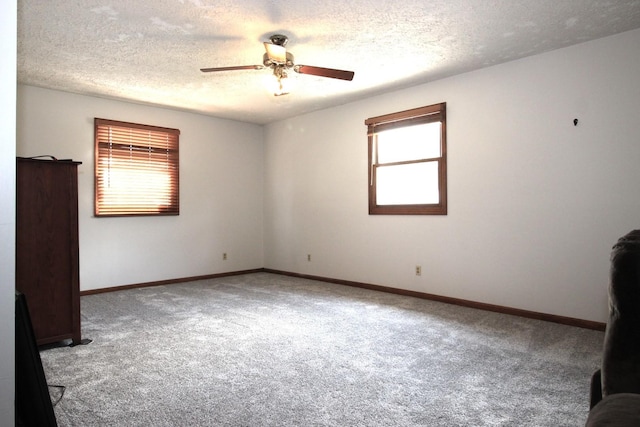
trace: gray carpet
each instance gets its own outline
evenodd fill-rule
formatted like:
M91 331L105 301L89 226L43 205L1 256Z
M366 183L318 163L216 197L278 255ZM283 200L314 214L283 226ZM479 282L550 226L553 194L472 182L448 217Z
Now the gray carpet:
M600 362L603 333L402 296L266 273L238 276L85 296L81 298L83 338L93 339L89 345L43 350L41 354L48 383L67 387L55 411L60 426L528 426L583 426L588 413L589 378ZM58 399L60 390L51 388L52 399Z

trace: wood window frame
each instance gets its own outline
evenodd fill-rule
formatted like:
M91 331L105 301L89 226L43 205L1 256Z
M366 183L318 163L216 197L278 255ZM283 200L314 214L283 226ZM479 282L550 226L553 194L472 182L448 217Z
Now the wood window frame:
M370 118L365 120L368 132L368 177L369 215L447 215L447 200L446 123L446 102L436 104L384 115ZM433 204L412 204L378 205L376 199L376 173L378 166L376 162L376 132L412 125L436 122L441 122L440 157L420 160L421 161L435 161L438 165L438 177L439 203Z
M113 216L142 216L179 215L179 139L180 131L176 129L126 122L94 118L95 154L95 204L94 212L96 217ZM109 194L106 181L110 179L109 168L115 162L120 162L119 167L111 171L126 171L123 180L126 184L120 192L114 191ZM159 184L150 178L154 175L163 182Z

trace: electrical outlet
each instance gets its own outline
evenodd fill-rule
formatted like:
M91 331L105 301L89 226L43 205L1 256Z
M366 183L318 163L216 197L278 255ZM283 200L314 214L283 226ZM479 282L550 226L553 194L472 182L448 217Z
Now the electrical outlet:
M223 253L222 258L223 260L227 260L227 253Z
M421 266L417 265L415 269L415 272L416 276L421 276Z
M307 261L310 262L311 260L311 254L308 254L307 257Z

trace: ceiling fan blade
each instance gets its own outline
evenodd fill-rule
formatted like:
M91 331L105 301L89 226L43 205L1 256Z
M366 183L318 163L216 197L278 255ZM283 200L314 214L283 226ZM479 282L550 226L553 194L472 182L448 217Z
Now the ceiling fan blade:
M213 72L222 71L245 70L260 70L264 68L264 66L262 65L249 65L245 66L232 66L228 67L206 68L201 68L200 71L203 72Z
M319 67L304 65L296 65L294 68L295 71L299 73L331 78L351 81L353 78L355 73L352 71L348 71Z
M287 61L286 54L286 48L283 46L270 43L264 41L264 45L268 58L272 61L279 64L283 64Z

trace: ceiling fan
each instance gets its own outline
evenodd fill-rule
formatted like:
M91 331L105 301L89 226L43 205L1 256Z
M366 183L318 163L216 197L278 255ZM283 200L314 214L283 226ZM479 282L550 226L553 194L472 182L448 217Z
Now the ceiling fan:
M266 52L263 56L263 65L257 65L233 66L226 67L204 68L199 69L204 73L211 72L241 70L261 70L265 68L271 68L278 82L278 86L274 92L276 96L288 94L284 86L282 81L288 77L287 71L292 70L298 73L351 81L354 76L354 72L342 70L312 66L294 64L294 55L286 51L285 47L288 42L288 37L280 34L275 34L270 37L270 42L263 42Z

